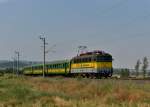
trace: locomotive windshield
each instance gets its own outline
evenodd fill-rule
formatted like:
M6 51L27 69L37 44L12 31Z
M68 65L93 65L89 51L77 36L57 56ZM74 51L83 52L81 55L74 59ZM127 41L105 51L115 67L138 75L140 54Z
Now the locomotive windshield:
M112 60L112 56L110 55L106 55L102 56L97 56L97 61L100 62L111 62Z

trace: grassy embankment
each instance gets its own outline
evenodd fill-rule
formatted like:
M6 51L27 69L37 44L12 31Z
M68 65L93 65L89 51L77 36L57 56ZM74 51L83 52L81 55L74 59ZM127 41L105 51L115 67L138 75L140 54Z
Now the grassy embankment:
M51 78L46 78L46 79L38 77L18 77L10 75L0 76L0 107L150 107L150 81L144 82L145 81L140 81L116 80L109 80L81 79L65 78L61 77Z

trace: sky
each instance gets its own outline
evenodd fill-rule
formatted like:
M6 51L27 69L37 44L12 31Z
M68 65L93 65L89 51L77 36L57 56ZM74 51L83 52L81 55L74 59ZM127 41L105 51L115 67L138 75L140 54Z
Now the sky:
M21 60L37 61L41 61L43 59L42 52L42 42L39 38L40 35L44 33L46 40L48 44L46 48L51 51L47 52L46 59L47 61L69 59L77 55L78 46L82 45L87 46L89 51L96 50L102 50L112 54L113 58L114 58L113 65L116 68L134 68L137 60L139 59L142 61L143 57L146 56L150 59L150 47L149 49L150 41L150 10L150 0L0 0L0 60L11 60L15 55L14 51L19 51L21 56L20 57Z

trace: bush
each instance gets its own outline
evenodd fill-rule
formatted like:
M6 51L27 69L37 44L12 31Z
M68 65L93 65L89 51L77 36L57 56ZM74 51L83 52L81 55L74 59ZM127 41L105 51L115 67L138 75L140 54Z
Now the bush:
M130 73L129 69L122 69L121 73L121 77L124 78L128 78L130 74Z

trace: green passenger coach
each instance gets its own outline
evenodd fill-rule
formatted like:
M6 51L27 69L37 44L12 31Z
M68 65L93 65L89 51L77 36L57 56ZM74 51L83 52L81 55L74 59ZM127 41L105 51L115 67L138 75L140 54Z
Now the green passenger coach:
M46 65L46 74L51 75L55 74L54 75L56 74L59 75L60 74L65 75L69 73L70 63L70 61L68 60L65 60L61 61L57 61L51 62L47 64Z
M54 61L46 64L45 69L46 67L45 74L46 75L60 75L58 74L63 75L67 75L69 73L70 69L70 61L68 60L63 60L61 61ZM27 75L42 75L43 73L43 65L41 64L42 65L37 65L25 67L24 70L24 74Z

